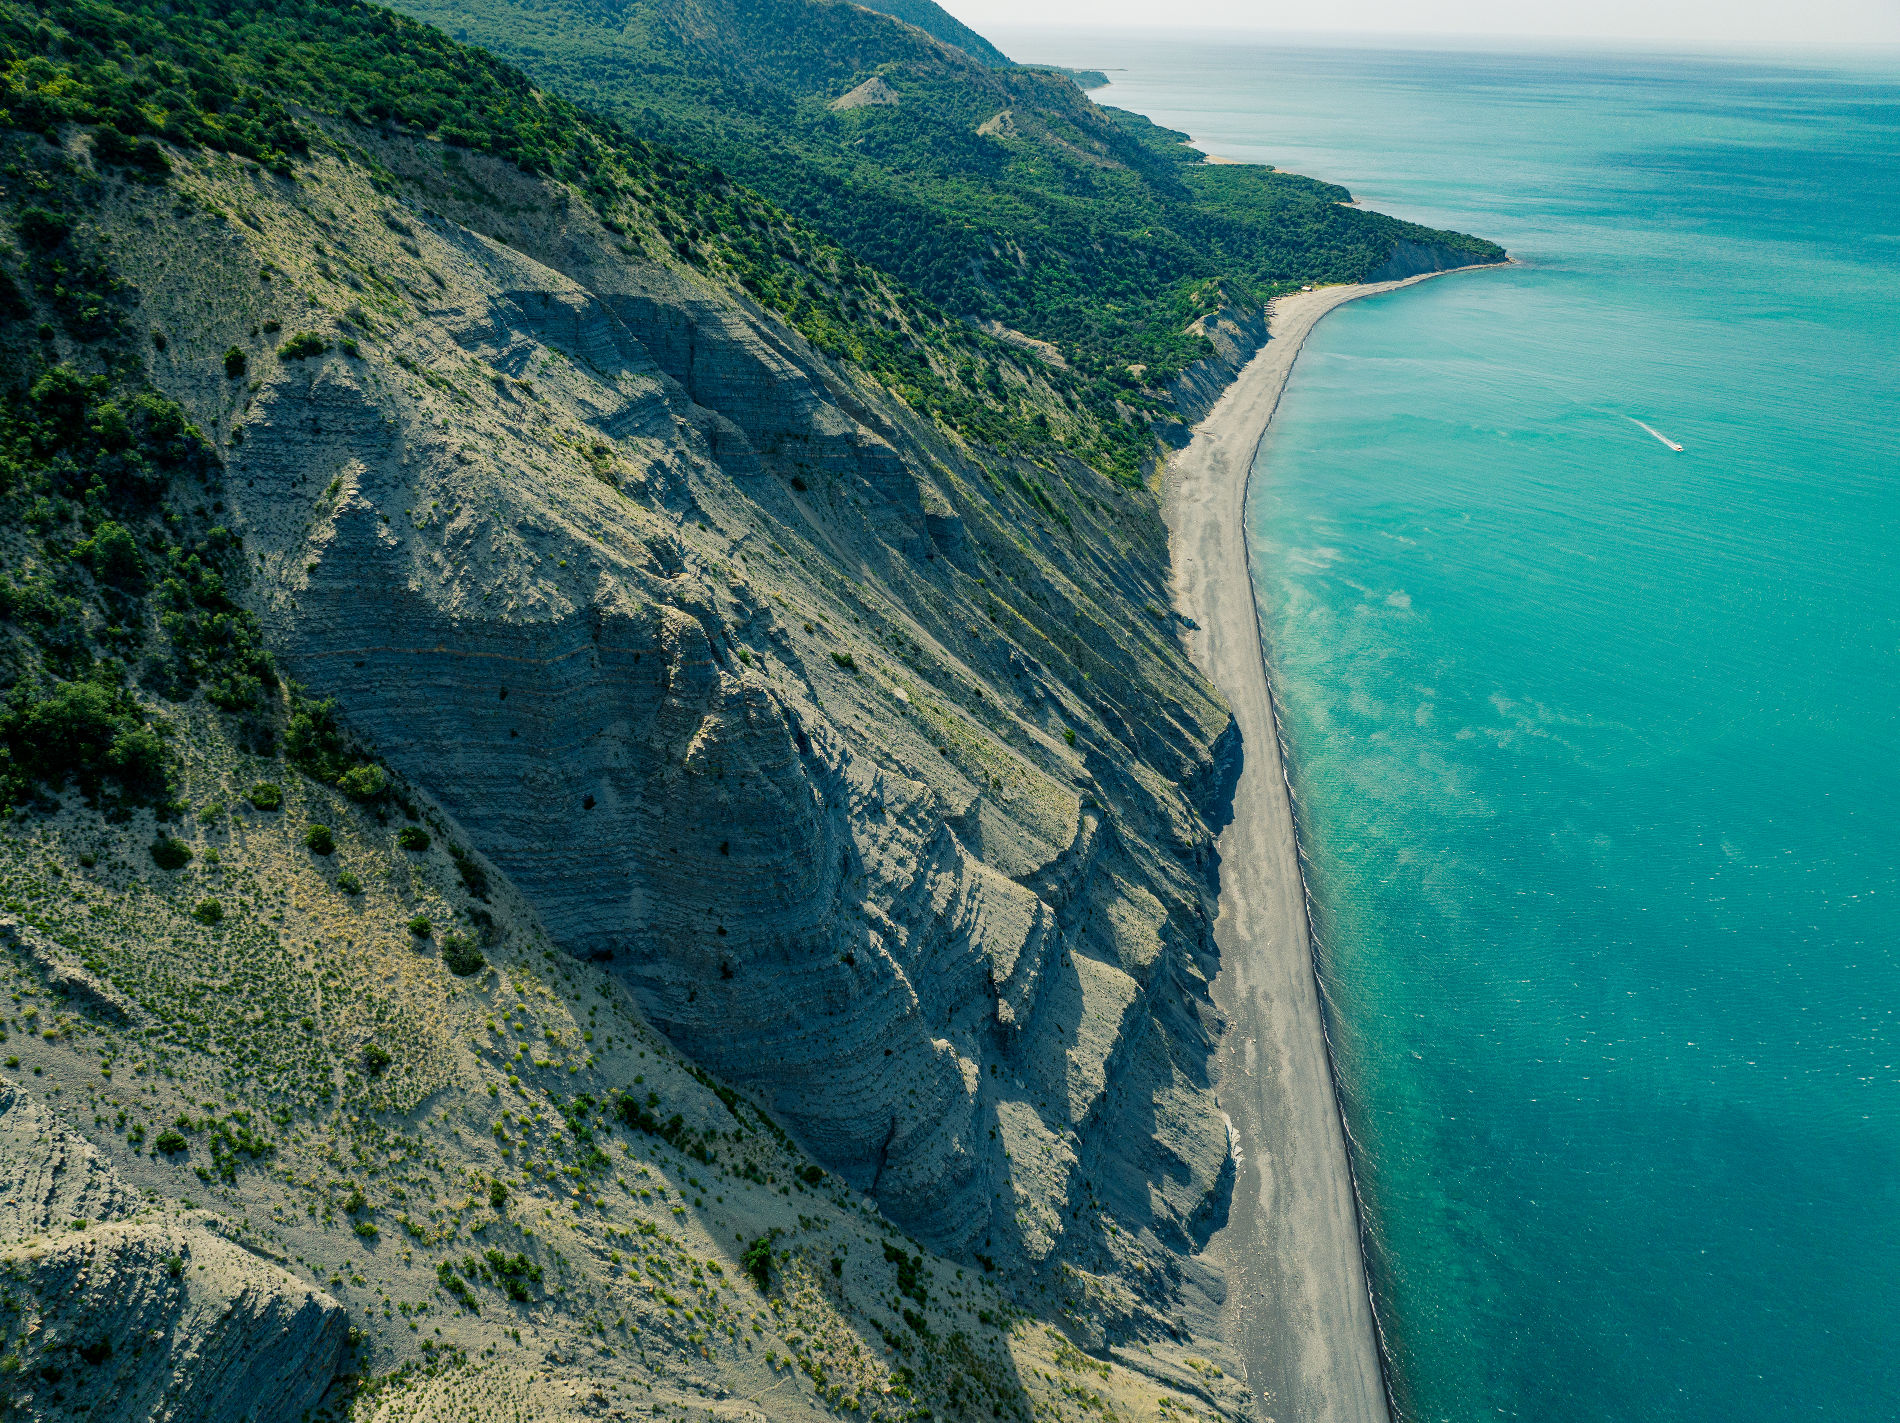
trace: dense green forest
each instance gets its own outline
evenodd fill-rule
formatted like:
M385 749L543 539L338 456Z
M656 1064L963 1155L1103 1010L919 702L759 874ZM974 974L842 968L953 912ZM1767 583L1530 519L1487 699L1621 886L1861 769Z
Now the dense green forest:
M1396 239L1445 243L1484 261L1504 255L1492 244L1345 207L1345 189L1259 167L1207 165L1182 136L1131 113L1095 106L1067 77L1044 69L990 67L899 23L838 0L399 0L404 10L519 63L537 82L715 165L827 232L859 257L896 276L947 310L1054 341L1073 363L1100 374L1142 364L1150 382L1162 381L1206 350L1186 325L1225 300L1256 301L1298 283L1355 280L1384 262ZM878 101L834 107L834 102L876 77Z

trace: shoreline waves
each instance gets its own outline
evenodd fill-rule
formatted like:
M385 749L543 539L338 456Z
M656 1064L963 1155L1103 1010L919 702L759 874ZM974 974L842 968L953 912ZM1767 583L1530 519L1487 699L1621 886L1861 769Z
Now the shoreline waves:
M1170 534L1176 608L1187 618L1189 653L1230 704L1239 730L1243 757L1230 820L1217 842L1220 861L1234 868L1223 877L1215 935L1222 957L1213 997L1228 1023L1218 1058L1220 1100L1238 1144L1232 1210L1209 1250L1226 1268L1225 1334L1244 1361L1261 1416L1282 1423L1387 1423L1392 1416L1387 1354L1371 1296L1359 1194L1317 967L1298 829L1285 767L1284 743L1268 674L1244 514L1256 458L1304 340L1324 314L1347 302L1399 289L1445 272L1431 272L1391 282L1328 287L1280 298L1271 307L1269 337L1165 472L1164 511Z

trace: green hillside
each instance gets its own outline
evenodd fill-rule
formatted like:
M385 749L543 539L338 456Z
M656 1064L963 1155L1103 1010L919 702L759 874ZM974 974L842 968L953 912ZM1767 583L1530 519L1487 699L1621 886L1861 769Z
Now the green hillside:
M956 46L981 62L994 66L1007 66L1012 62L989 41L930 0L883 0L865 7L901 20L950 45Z
M1443 244L1487 261L1504 255L1492 244L1345 207L1345 189L1255 166L1211 166L1177 134L1134 114L1095 106L1067 77L1044 70L993 67L840 0L536 0L406 0L402 9L518 63L539 83L723 169L950 311L1051 340L1080 368L1125 380L1130 362L1159 384L1206 350L1187 325L1224 301L1256 301L1294 284L1353 280L1380 266L1397 240Z

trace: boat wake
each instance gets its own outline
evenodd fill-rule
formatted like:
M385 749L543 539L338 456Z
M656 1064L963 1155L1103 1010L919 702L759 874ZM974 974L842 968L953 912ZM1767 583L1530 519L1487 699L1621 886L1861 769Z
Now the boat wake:
M1673 451L1680 452L1684 451L1684 446L1670 439L1646 423L1633 417L1625 417Z

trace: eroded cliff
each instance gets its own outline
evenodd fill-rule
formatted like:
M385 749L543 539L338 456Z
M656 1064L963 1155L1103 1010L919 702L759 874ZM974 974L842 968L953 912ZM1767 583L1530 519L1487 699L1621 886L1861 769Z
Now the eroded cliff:
M1222 1214L1230 1173L1225 1126L1209 1095L1211 831L1229 772L1228 715L1182 656L1166 602L1164 537L1152 494L1053 449L1009 454L971 444L699 269L610 229L573 188L410 135L341 125L289 176L210 152L173 150L163 186L115 175L75 129L60 154L93 196L71 241L107 252L145 328L144 379L188 410L222 465L199 510L241 554L232 576L286 673L328 697L457 853L424 883L363 808L314 784L292 801L344 838L340 857L241 829L247 751L211 710L187 717L178 806L207 806L183 832L204 863L143 882L139 838L176 833L76 810L15 847L26 875L42 854L105 908L108 929L39 902L15 955L71 1013L45 1050L66 1083L68 1039L183 1033L140 1109L205 1132L239 1130L193 1104L270 1111L271 1181L195 1167L243 1239L190 1245L276 1338L311 1336L293 1360L251 1348L217 1377L322 1367L335 1316L319 1290L282 1326L258 1250L427 1313L514 1278L479 1253L429 1275L377 1243L377 1187L334 1175L348 1160L443 1158L429 1225L401 1216L425 1254L530 1215L475 1211L488 1178L538 1199L568 1168L511 1169L462 1130L503 1085L586 1132L615 1131L678 1191L682 1263L767 1251L776 1328L807 1376L806 1406L1017 1407L1062 1411L1071 1374L1123 1410L1245 1410L1207 1333L1222 1286L1194 1257ZM772 1393L740 1299L710 1307L736 1354L669 1333L577 1354L619 1285L624 1232L612 1217L508 1237L522 1270L559 1272L564 1298L519 1297L557 1378L670 1378L663 1397L740 1400ZM405 967L431 917L478 931L520 995L551 953L548 1042L593 1041L587 993L656 1030L688 1060L652 1108L597 1115L658 1067L653 1038L531 1063L492 1040L510 983ZM522 1340L472 1306L426 1355L372 1304L358 1362L432 1406L572 1406L493 1354ZM79 1239L29 1247L43 1311L86 1310L191 1243L96 1211ZM152 979L153 892L206 954L245 1039L174 1026L175 978ZM930 1252L848 1262L844 1235L869 1208ZM186 1157L154 1150L138 1127L124 1167L182 1206ZM209 1303L130 1292L125 1308L185 1337ZM346 926L329 899L368 913L390 874L389 927ZM1033 356L1000 376L1060 410ZM240 954L225 917L276 926ZM319 975L315 1001L282 975L294 963ZM884 1370L839 1374L867 1342Z

